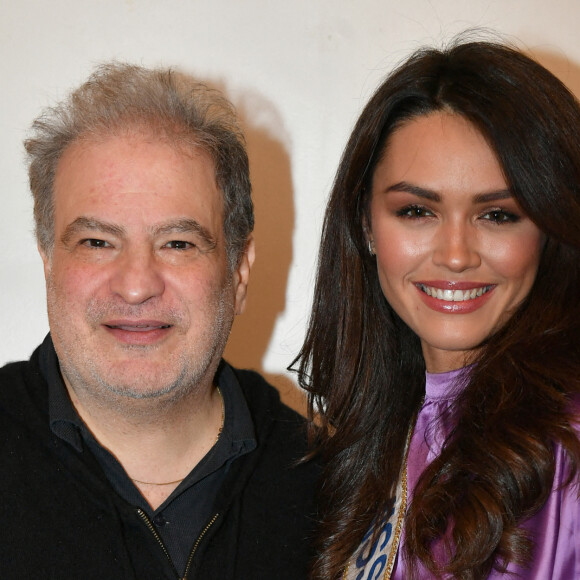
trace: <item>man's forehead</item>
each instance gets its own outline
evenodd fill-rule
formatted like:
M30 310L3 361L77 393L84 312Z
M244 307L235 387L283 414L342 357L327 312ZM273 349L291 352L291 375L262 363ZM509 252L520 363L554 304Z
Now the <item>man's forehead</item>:
M113 133L79 140L70 145L61 158L57 167L54 184L56 221L65 217L57 215L65 211L68 224L83 215L100 218L96 213L104 212L110 214L125 207L129 217L157 208L160 212L159 220L149 221L151 228L164 227L164 223L191 218L201 223L200 216L217 213L223 214L223 196L217 185L213 160L204 149L157 138L149 134L131 132L121 134Z
M169 130L164 125L155 126L129 123L118 127L101 129L82 134L72 141L64 150L60 159L72 156L80 156L88 150L120 141L130 142L136 145L141 144L160 145L169 147L179 154L191 158L204 158L213 168L215 174L215 161L213 156L206 145L192 133L176 128Z

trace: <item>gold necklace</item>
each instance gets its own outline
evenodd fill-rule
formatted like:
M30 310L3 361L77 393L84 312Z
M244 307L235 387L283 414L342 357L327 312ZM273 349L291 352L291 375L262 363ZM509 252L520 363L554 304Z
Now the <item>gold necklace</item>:
M410 429L407 436L406 449L402 474L402 479L401 483L402 491L401 503L397 519L393 542L389 555L383 580L390 580L391 572L398 549L400 541L400 537L402 532L403 522L406 513L407 505L407 475L408 471L407 467L408 461L408 455L413 429Z
M147 482L132 478L130 479L134 482L146 485L155 486L163 486L175 484L182 482L185 478L185 477L180 479L168 482Z
M213 448L218 441L220 437L224 427L225 421L225 407L222 394L220 388L216 387L221 403L222 415L221 419L221 423L216 439L211 448ZM182 482L186 478L185 477L173 481L165 482L148 482L139 480L134 478L130 478L132 482L139 483L144 485L157 486L164 486L177 484Z

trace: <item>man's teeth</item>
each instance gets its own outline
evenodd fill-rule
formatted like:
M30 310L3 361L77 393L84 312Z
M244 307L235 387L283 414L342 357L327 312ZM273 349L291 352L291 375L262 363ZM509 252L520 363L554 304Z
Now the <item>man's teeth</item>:
M431 287L422 284L419 285L420 289L428 295L441 300L453 302L465 301L479 297L488 292L493 286L486 286L465 290L459 290L443 289Z

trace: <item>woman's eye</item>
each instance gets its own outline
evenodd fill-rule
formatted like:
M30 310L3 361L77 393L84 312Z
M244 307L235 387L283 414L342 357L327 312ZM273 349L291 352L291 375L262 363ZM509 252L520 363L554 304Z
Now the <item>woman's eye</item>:
M497 209L488 212L483 215L482 218L498 224L510 223L514 223L520 220L519 216L515 214L501 209Z
M193 246L195 245L190 242L179 240L173 240L164 245L166 246L165 247L170 249L185 250L195 247Z
M85 246L89 248L97 248L95 249L111 247L110 246L110 244L104 240L100 239L89 238L81 241L81 245Z
M416 205L410 205L412 206L407 206L397 211L397 216L407 218L411 218L413 219L433 216L433 213L425 207Z

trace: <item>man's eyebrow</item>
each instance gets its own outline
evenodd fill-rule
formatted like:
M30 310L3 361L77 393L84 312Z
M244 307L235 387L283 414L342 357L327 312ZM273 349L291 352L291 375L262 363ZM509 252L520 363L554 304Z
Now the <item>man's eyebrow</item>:
M192 233L200 236L209 247L209 249L215 249L217 242L213 235L203 226L196 220L191 218L183 218L171 221L170 221L152 228L152 232L153 236L159 236L163 235L184 233L185 234Z
M61 242L65 245L69 243L72 237L82 231L90 231L107 233L116 237L122 238L126 236L126 229L118 225L85 216L80 216L67 226L61 238ZM194 219L188 218L173 220L151 228L151 234L154 236L166 235L176 233L193 233L200 236L210 249L215 249L217 242L207 229Z
M405 192L436 202L441 202L441 195L433 190L401 181L387 188L384 192L397 191ZM502 189L500 190L476 194L473 199L473 202L479 204L508 199L514 197L509 189Z
M120 226L85 216L81 216L77 218L66 227L61 237L61 243L65 244L69 243L72 237L82 231L91 231L107 233L117 237L124 237L126 230Z

